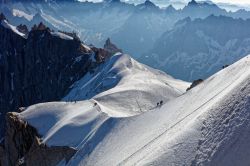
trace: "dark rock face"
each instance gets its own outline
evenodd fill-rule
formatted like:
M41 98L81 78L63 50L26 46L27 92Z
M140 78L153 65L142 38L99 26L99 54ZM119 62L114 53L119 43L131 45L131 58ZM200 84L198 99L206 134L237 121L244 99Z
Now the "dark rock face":
M118 53L116 52L121 52L122 54L122 50L117 47L116 45L111 42L110 38L108 38L105 43L104 45L104 49L113 54Z
M41 139L40 139L36 129L31 126L25 121L19 118L16 113L7 113L6 118L6 128L5 143L4 148L0 146L0 163L3 165L25 165L30 166L34 165L45 166L50 166L57 165L60 161L64 159L67 161L75 154L76 150L72 148L68 147L47 147L45 144L41 143Z
M22 33L26 35L28 35L29 32L27 26L22 24L21 24L17 26L17 30Z
M201 79L197 79L199 80L194 80L189 88L187 88L187 92L188 91L195 87L204 81Z
M90 57L95 53L94 50L89 50L85 49L81 41L74 38L71 40L66 38L66 39L55 33L50 31L45 25L40 24L29 33L27 39L19 35L11 30L0 24L0 84L1 82L0 91L0 129L3 125L4 121L4 115L6 112L15 111L19 107L25 107L36 103L60 100L66 93L69 86L82 77L88 71L92 64ZM26 29L23 25L21 29Z

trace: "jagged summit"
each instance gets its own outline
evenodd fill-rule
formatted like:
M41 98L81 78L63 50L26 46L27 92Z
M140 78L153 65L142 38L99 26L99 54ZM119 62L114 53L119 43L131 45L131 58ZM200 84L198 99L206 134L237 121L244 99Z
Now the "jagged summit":
M148 0L146 0L144 3L145 6L155 7L156 6L152 1Z
M103 0L104 3L121 3L121 1L119 0Z
M122 50L117 47L116 45L111 42L110 38L108 38L105 43L104 45L104 49L108 51L113 54L118 52L122 53Z
M168 5L170 6L166 7L165 11L169 13L172 13L176 11L176 9L172 6L174 5Z
M218 7L216 4L211 1L203 1L199 2L201 1L197 2L196 0L193 0L189 2L187 6L190 7L203 6L207 7L205 6L212 7L210 6L217 7Z
M188 4L189 6L193 6L198 5L198 4L199 3L194 0L190 1Z
M22 24L21 24L16 27L18 31L26 35L28 35L29 31L26 25Z
M7 20L4 14L2 13L0 13L0 21L5 20Z
M148 0L144 1L146 2L137 5L137 7L139 7L141 9L152 10L156 10L161 9L159 7L155 5L152 1Z
M47 30L51 31L50 30L47 26L42 23L44 22L40 22L37 26L36 24L32 27L32 31L37 30L42 31Z

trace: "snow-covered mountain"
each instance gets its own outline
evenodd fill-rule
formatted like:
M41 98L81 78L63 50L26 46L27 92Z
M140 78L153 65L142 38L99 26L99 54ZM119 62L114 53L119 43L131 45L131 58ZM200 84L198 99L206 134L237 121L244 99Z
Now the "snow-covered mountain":
M30 164L35 160L41 162L53 161L54 164L65 165L181 165L240 165L244 166L249 164L250 145L248 140L249 136L250 118L250 81L250 55L210 77L191 90L182 95L171 100L151 110L135 116L120 116L116 118L113 113L119 113L119 109L112 109L112 113L105 111L110 104L104 107L97 102L89 100L74 102L61 102L45 103L31 106L21 113L9 113L9 127L14 119L19 119L17 123L27 123L35 128L39 132L35 136L41 139L34 139L38 141L36 146L32 147L32 151L27 150L19 160L23 163ZM39 154L50 153L57 149L58 155L52 153L54 161L49 157L40 157ZM167 78L170 82L174 81L181 85L176 88L183 87L187 83L180 82L171 78ZM120 105L124 100L123 107L129 104L130 99L124 99L119 101ZM13 146L12 138L5 138L9 141L7 146ZM113 91L107 92L100 96L113 95ZM129 58L125 55L115 55L121 58ZM22 128L20 132L28 132L26 128ZM114 89L121 89L119 83ZM125 61L120 61L123 67ZM143 86L151 86L147 84L140 84ZM107 98L103 102L109 102ZM114 97L118 100L119 95ZM13 136L10 131L9 137ZM10 126L9 130L13 131Z
M25 25L15 26L8 21L3 14L0 14L0 79L1 83L0 92L0 138L3 134L4 118L6 113L11 111L16 110L20 107L26 107L36 103L59 100L68 92L68 88L75 82L84 76L87 72L96 68L112 55L117 52L122 51L112 44L109 39L103 48L97 48L93 46L88 46L81 41L79 39L76 34L67 32L52 31L42 23L35 25L29 32Z
M177 21L186 17L197 18L204 18L212 14L217 16L221 15L245 19L250 17L249 11L241 10L234 12L227 12L226 10L219 8L216 4L205 2L200 2L192 1L186 5L186 7L180 10L177 10L170 6L166 8L160 8L150 1L149 0L137 5L130 4L119 1L106 1L95 3L91 2L63 1L49 1L45 2L41 1L28 2L20 0L18 1L1 4L0 9L12 23L16 26L20 24L24 24L31 28L33 24L43 22L52 29L56 30L71 31L77 32L83 41L88 44L93 44L98 47L102 46L107 38L110 37L121 48L127 53L132 55L138 58L141 54L150 50L156 41L165 31L170 30Z
M158 102L163 101L164 103L184 93L189 85L190 84L179 80L176 80L162 72L151 68L139 63L127 55L117 53L95 71L88 74L81 79L72 86L72 90L62 99L65 101L75 101L87 99L90 99L95 102L101 107L102 111L111 116L120 117L132 116L152 109L156 107Z
M19 0L4 1L0 2L0 16L0 97L0 166L33 165L51 166L100 165L209 165L249 166L250 161L250 132L250 54L250 30L250 14L246 11L228 12L209 1L203 2L192 1L183 9L177 10L170 6L163 10L149 0L137 5L128 4L119 0L106 0L97 3L68 0L27 1ZM126 54L129 51L134 57L141 57L140 61L167 72L166 73L143 64ZM180 78L191 81L195 80L192 84L174 78ZM90 43L100 46L106 40L103 48L98 48ZM109 37L119 46L113 44Z
M249 29L250 25L250 20L236 19L224 16L210 16L204 19L198 19L192 20L188 18L178 22L173 29L164 33L156 42L152 50L142 56L140 61L148 65L162 70L177 78L192 81L200 78L204 79L218 71L225 65L229 65L250 53L249 41L250 37Z
M42 103L28 107L20 116L30 125L36 128L38 135L42 135L43 143L49 146L57 146L68 147L72 150L79 148L89 141L93 142L96 146L100 138L111 129L107 126L112 120L128 117L136 116L160 107L169 101L182 95L190 85L189 83L174 79L164 73L141 64L134 60L128 55L117 53L104 63L93 71L89 71L84 77L72 85L71 91L65 96L61 102ZM43 155L38 151L38 156L26 153L20 152L20 148L21 144L26 144L24 139L15 145L15 150L5 151L4 164L11 165L19 162L21 155L23 155L24 163L32 165L33 159L42 160L38 157ZM17 132L10 129L11 117L7 119L7 125L6 132L10 133ZM5 149L9 149L11 141L6 135L5 140ZM51 163L55 163L58 159L62 160L62 157L58 156L50 159L52 159ZM25 131L30 135L34 135L34 131ZM44 163L49 161L46 159L43 161L38 161ZM26 137L23 133L21 137ZM91 148L87 149L90 153ZM14 137L19 134L15 133ZM10 154L18 154L17 156Z

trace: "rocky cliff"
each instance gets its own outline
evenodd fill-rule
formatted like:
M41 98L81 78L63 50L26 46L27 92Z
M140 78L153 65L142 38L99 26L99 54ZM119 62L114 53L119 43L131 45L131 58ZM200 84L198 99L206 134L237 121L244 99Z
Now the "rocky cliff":
M3 127L5 112L15 111L20 107L25 107L36 103L60 100L67 92L69 87L76 81L85 75L85 73L104 61L108 57L112 54L107 50L93 47L93 49L83 44L76 36L61 32L54 32L41 23L41 24L34 26L29 33L23 24L17 27L11 26L2 14L1 18L0 29L0 80L1 84L0 89L0 129ZM3 132L0 130L0 137Z
M75 154L76 150L72 148L68 147L49 147L42 143L40 137L37 132L35 128L34 128L18 117L18 115L14 113L6 113L6 131L4 143L4 147L0 147L0 161L1 165L8 165L13 166L20 165L33 166L31 165L48 166L53 166L59 163L60 161L65 160L66 162Z

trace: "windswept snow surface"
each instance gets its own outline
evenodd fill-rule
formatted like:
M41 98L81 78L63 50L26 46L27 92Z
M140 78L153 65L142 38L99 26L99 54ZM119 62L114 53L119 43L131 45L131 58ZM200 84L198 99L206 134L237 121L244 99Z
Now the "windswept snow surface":
M196 87L184 94L174 99L170 100L164 105L142 114L136 116L119 118L109 117L102 109L102 104L95 105L93 102L85 101L74 103L66 102L41 104L30 107L19 116L26 120L37 129L44 137L44 142L50 145L67 145L75 147L79 150L66 165L154 165L236 165L247 166L250 162L250 122L250 55L212 76ZM106 91L93 98L97 99L105 95ZM129 104L124 101L124 105ZM66 164L63 160L61 163Z
M89 101L82 101L80 102L58 102L44 103L31 106L24 112L20 116L27 120L32 126L36 127L41 135L43 135L43 140L46 144L51 145L62 146L66 145L72 147L77 148L78 145L86 139L86 140L106 121L108 117L104 113L100 112L98 106L95 107L93 103Z
M160 101L166 102L183 94L190 84L180 80L175 79L158 70L153 69L139 63L127 55L118 53L112 57L97 70L92 73L89 73L75 84L70 92L63 100L69 101L76 100L92 99L94 101L100 106L102 111L113 117L124 117L136 115L146 111L154 109Z
M249 157L250 153L250 141L249 143L250 131L250 55L235 64L214 75L198 86L187 93L167 103L162 107L146 113L139 116L117 120L116 125L105 137L91 153L90 155L79 160L76 154L69 164L92 165L190 165L248 165L250 161Z

